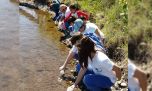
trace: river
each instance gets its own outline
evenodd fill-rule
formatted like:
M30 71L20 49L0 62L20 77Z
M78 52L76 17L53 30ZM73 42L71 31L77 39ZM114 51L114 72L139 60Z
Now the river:
M50 19L49 15L48 14L41 11L31 10L27 8L25 8L19 9L18 5L13 1L5 0L0 0L0 91L66 91L66 85L65 87L63 83L60 83L56 80L58 80L58 69L61 64L65 61L68 50L65 46L59 42L59 38L61 35L57 30L56 26L54 24Z

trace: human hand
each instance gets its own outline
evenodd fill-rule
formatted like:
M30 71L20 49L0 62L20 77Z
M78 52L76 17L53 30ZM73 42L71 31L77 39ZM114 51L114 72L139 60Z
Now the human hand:
M65 69L65 66L63 65L59 67L59 69L60 71Z
M68 86L67 91L74 91L75 85L73 85L69 87Z
M60 76L63 76L65 74L65 70L64 72L65 67L63 66L61 66L60 68L59 66Z
M60 76L62 76L66 73L65 72L64 70L60 70Z

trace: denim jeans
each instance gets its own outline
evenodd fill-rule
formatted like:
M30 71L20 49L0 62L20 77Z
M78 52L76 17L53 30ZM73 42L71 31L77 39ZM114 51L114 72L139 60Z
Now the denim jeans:
M88 70L87 70L83 78L83 82L87 88L88 89L91 91L105 91L105 88L109 88L115 84L113 83L112 83L110 79L107 77L102 75L98 75L93 72L94 71ZM77 72L79 72L81 67L80 68L80 64L77 64L76 69Z

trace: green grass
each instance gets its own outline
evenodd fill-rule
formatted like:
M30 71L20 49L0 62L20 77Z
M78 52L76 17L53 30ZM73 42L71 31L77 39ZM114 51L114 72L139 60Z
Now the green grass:
M152 55L150 51L152 51L152 45L151 47L152 41L152 1L150 0L143 1L141 0L130 0L129 3L130 7L129 5L129 21L128 25L129 29L129 41L130 45L134 46L136 47L132 50L133 49L129 49L129 52L130 54L134 52L134 54L130 55L128 55L132 58L130 59L137 60L142 60L147 61L151 55ZM141 46L144 46L142 49ZM144 54L141 53L145 52L144 53Z
M128 30L127 25L128 27L128 17L127 2L124 0L78 0L78 2L80 5L82 10L86 10L92 14L94 19L90 22L93 22L97 24L100 29L100 26L104 25L104 28L100 30L105 34L106 38L106 42L105 44L108 49L109 53L109 56L114 59L119 60L125 60L123 59L127 58L128 52ZM121 49L121 51L119 52L117 51ZM123 55L120 55L121 54Z
M109 54L110 57L117 60L123 60L127 58L128 58L128 41L130 44L130 41L133 41L134 45L136 48L133 50L129 50L129 53L133 51L136 51L140 53L136 53L132 55L134 56L141 56L140 51L142 51L146 50L147 53L148 51L148 54L152 54L149 51L151 51L152 37L152 0L128 0L77 0L80 5L82 10L85 10L89 12L93 17L91 17L91 22L93 22L97 24L99 28L102 28L101 31L105 34L106 38L106 41L105 46L108 48ZM144 42L147 46L148 45L149 50L147 51L147 47L146 47L142 49L143 50L139 49L140 44ZM103 24L104 26L102 29ZM118 55L123 54L120 56ZM121 52L120 50L121 48Z

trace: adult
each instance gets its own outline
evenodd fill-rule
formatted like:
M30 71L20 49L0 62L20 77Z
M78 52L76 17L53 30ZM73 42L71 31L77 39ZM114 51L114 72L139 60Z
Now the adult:
M70 11L69 7L64 4L61 4L60 7L61 17L59 22L58 27L60 30L66 30L65 24L64 23L64 19L69 16L71 12ZM66 31L63 31L65 35L66 35Z
M69 20L70 17L72 16L78 19L79 18L83 17L87 20L89 20L89 15L86 13L78 9L78 6L75 4L71 4L73 5L69 5L71 6L69 7L71 12L69 16L67 18L66 17L64 21L65 23L68 19Z
M48 6L50 6L50 10L54 12L55 13L55 17L52 19L55 21L59 15L59 11L61 2L61 0L52 0L52 3Z
M70 11L69 7L64 4L61 4L60 7L60 13L61 11L63 15L64 15L61 20L62 21L63 20L70 15L71 11Z
M129 60L128 63L128 85L129 91L147 91L147 75L142 71L138 68Z
M104 35L95 24L91 23L86 23L80 19L77 19L74 24L74 32L81 32L81 34L88 34L86 35L90 36L94 35L94 38L98 40L99 42L100 40L100 43L95 41L93 41L99 44L101 43L102 47L102 49L105 51L103 47L103 43L102 40L104 39ZM70 61L70 60L74 58L74 57L77 53L77 47L75 46L73 46L68 55L64 63L59 69L61 71L65 70L65 69L67 65Z
M77 19L74 24L74 32L78 32L78 31L82 33L82 34L89 33L95 33L96 36L100 38L100 40L102 40L103 41L105 37L104 36L104 35L100 30L97 25L96 25L93 23L89 22L85 22L81 19Z
M95 45L93 41L89 38L87 37L85 37L80 40L82 41L77 41L75 45L78 47L79 61L81 68L76 70L80 71L79 72L78 76L75 82L72 86L68 87L67 91L73 91L76 86L77 88L78 83L82 80L83 80L83 82L87 88L88 89L91 91L101 91L102 89L109 88L112 86L113 86L117 79L117 77L119 81L121 78L121 69L117 66L102 52L95 49Z
M72 4L71 6L70 4L70 8L69 6L71 13L68 15L70 16L68 16L64 19L64 23L67 31L70 25L68 22L68 21L70 18L71 17L75 17L76 19L84 17L82 18L85 18L85 20L89 20L89 15L83 12L78 9L78 5L74 4Z

